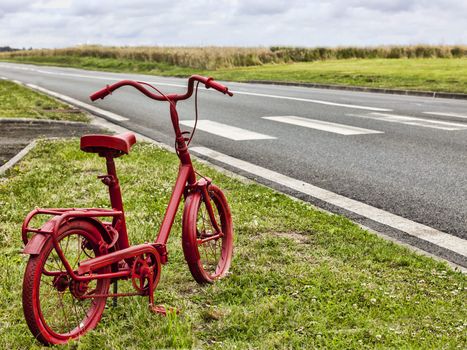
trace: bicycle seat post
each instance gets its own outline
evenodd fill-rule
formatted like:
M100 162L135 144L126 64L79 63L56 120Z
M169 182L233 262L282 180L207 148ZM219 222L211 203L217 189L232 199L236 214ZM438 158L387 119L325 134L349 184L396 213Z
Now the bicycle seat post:
M112 225L119 233L118 244L120 249L128 248L129 244L124 214L122 196L116 171L114 159L130 152L131 146L137 142L134 133L128 132L118 135L99 135L97 134L85 135L81 137L80 146L81 150L92 153L96 153L101 157L106 159L107 174L98 177L109 189L109 195L112 208L122 213L121 215L113 217Z
M104 184L108 186L110 200L112 208L115 210L121 211L122 213L121 217L114 217L112 225L114 227L121 233L119 239L119 243L122 248L128 247L129 243L127 235L125 217L124 213L122 196L118 178L117 175L114 158L114 155L110 153L105 155L106 161L107 175L99 176Z
M121 196L121 192L118 179L116 172L115 162L112 156L106 156L106 162L107 174L101 177L103 183L109 187L109 194L112 208L116 210L123 210L123 205Z

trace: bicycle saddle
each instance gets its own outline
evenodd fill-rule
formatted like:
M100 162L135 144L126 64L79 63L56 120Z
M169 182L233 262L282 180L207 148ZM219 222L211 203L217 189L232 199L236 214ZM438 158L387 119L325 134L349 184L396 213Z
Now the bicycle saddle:
M128 154L130 150L132 145L136 143L136 139L135 135L131 132L127 132L122 134L116 135L109 135L95 134L85 135L81 137L80 142L80 149L85 152L96 153L103 157L107 156L118 157L124 154Z

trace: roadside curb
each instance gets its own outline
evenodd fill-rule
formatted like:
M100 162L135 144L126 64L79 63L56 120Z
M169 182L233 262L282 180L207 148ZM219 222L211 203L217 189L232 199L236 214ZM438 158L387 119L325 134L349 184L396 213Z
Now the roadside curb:
M85 125L89 124L89 123L78 121L57 120L51 119L45 119L25 118L4 118L0 119L0 124L3 122L17 122L32 123L53 124L74 125L81 125L79 124Z
M33 140L25 147L22 150L0 167L0 176L2 176L11 168L15 165L22 159L36 146L37 142L36 140Z
M398 95L404 95L425 97L459 99L467 100L467 94L459 93L424 91L393 89L379 88L355 86L338 85L326 84L312 83L290 82L259 80L249 80L244 83L271 85L294 86L303 87L325 89L352 91L389 94Z

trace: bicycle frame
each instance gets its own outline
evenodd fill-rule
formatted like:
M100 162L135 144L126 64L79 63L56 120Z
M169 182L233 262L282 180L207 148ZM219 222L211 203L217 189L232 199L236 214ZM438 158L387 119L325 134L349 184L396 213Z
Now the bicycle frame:
M180 162L177 178L160 227L154 242L135 245L130 245L126 224L122 195L114 159L129 152L136 139L134 134L130 132L119 135L83 135L79 144L82 151L95 153L106 159L106 174L98 177L108 187L111 209L91 208L69 208L35 209L26 216L22 228L22 238L25 245L23 252L30 255L23 279L23 309L26 321L34 337L45 345L65 343L84 334L96 326L104 311L107 299L112 296L115 306L117 297L130 296L149 296L149 309L156 313L166 315L166 307L154 304L154 292L160 279L162 267L168 260L166 245L183 195L184 203L182 222L182 246L185 259L193 278L200 284L211 283L227 275L231 263L233 248L233 228L231 212L225 194L211 180L201 175L198 180L188 149L193 134L188 138L180 129L178 113L176 107L178 101L188 99L194 91L194 81L204 83L207 88L213 88L225 94L232 95L226 87L208 78L194 75L188 79L187 93L165 95L147 83L124 80L100 90L90 96L91 100L103 98L119 87L131 85L152 99L169 103L171 120L175 135L175 149ZM53 217L39 228L30 227L31 220L38 215L49 215ZM132 292L118 293L118 280L130 280L133 287ZM154 88L160 95L155 94L146 89L145 85ZM113 294L109 289L113 282ZM104 218L111 218L107 223ZM197 118L197 102L195 105Z
M109 194L112 210L93 208L80 209L68 208L46 209L36 209L29 213L24 221L22 229L22 238L26 246L23 252L27 254L38 254L48 238L48 235L52 237L54 247L67 272L74 280L85 282L94 279L103 279L110 278L115 279L128 278L132 271L128 269L120 269L114 272L97 274L91 272L107 265L115 264L123 259L131 263L131 259L144 253L153 253L157 251L163 264L167 263L167 253L166 246L182 196L186 196L191 191L201 191L203 196L208 196L207 188L211 181L207 178L197 179L185 139L179 125L179 118L176 106L177 101L187 99L193 94L193 82L197 80L205 83L206 87L212 87L226 94L232 95L226 88L208 78L193 75L189 80L187 93L183 95L174 94L161 97L148 91L135 82L129 81L123 81L107 87L91 95L91 99L103 98L114 90L125 85L131 85L153 99L169 102L171 120L175 134L176 150L180 163L178 174L164 217L155 240L153 244L142 244L130 247L126 225L122 196L116 171L114 160L112 156L106 156L107 175L99 176L103 183L109 187ZM110 244L103 244L102 249L109 251L114 247L114 251L104 256L83 261L77 272L73 270L66 259L57 240L57 233L60 226L64 221L74 218L86 218L92 220L96 217L112 217L112 223L103 223L105 229L109 232L116 231L112 238L109 234ZM30 228L29 224L33 217L39 214L54 215L53 224L39 229ZM206 205L209 216L217 233L203 241L223 237L215 216L210 201L206 201ZM28 232L36 233L30 241L27 236Z

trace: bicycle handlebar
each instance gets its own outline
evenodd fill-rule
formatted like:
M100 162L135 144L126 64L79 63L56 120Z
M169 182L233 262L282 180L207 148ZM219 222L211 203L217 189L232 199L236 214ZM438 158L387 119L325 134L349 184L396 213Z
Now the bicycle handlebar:
M94 101L98 99L103 99L110 94L115 90L123 86L127 85L132 86L147 96L153 99L161 101L166 101L166 97L170 99L175 101L188 99L192 95L195 81L198 81L205 84L206 89L212 88L218 91L233 97L233 93L229 91L227 87L215 81L209 77L209 78L197 75L192 75L188 80L188 85L187 92L182 95L172 94L165 97L160 95L155 94L146 89L141 83L135 81L129 80L123 80L112 85L108 85L104 88L90 95L90 99Z
M233 93L229 91L227 87L215 81L211 78L208 78L205 84L206 88L212 88L216 90L225 94L228 94L229 96L233 96Z
M100 98L100 99L104 99L107 95L111 93L110 89L108 84L106 87L100 90L95 92L89 96L92 102L93 101L94 101Z

